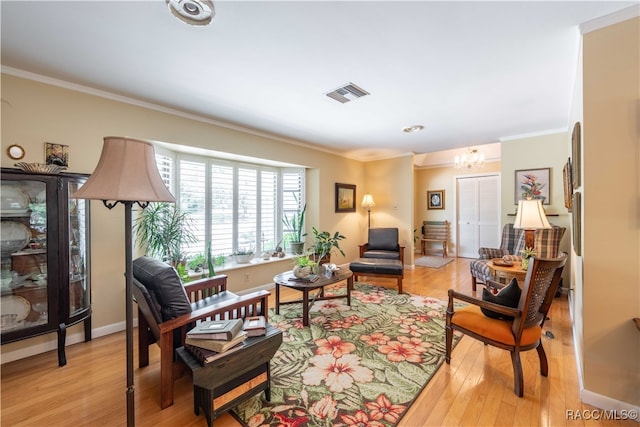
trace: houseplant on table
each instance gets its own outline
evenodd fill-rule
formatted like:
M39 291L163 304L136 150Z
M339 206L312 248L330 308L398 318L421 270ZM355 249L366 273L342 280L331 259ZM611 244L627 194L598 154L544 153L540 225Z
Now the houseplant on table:
M286 229L290 230L288 237L290 240L290 246L293 254L303 254L304 244L301 238L307 235L303 233L304 227L304 222L306 210L306 204L304 204L302 210L294 213L290 218L285 214L283 218L283 223Z
M148 207L141 211L135 223L134 230L138 244L149 255L158 259L171 261L175 265L183 260L182 246L196 242L197 239L193 231L193 221L186 212L182 212L176 204L170 203L150 203Z
M302 254L301 254L294 257L294 262L293 275L297 278L303 279L309 276L314 273L315 268L317 264L312 258L312 254L308 251Z
M342 240L346 237L336 231L333 235L327 231L318 231L314 226L312 229L314 236L314 241L309 250L313 253L313 258L318 264L322 264L330 262L331 252L335 249L339 251L344 257L345 255L344 251L340 248L339 243Z

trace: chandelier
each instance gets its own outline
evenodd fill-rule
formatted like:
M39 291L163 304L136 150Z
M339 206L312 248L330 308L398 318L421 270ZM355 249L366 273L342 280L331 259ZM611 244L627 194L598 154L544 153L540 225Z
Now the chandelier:
M482 166L484 162L484 154L479 153L476 149L468 148L467 153L460 156L455 156L454 163L454 167L460 169L472 170L473 169Z

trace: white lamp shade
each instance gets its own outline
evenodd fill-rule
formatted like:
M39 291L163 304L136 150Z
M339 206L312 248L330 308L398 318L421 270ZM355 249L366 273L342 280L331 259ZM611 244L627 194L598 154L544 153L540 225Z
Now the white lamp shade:
M369 208L375 206L375 203L373 198L371 194L365 194L362 201L362 206L366 208Z
M175 198L168 190L161 178L156 165L153 145L148 142L125 137L115 137L109 136L104 138L104 143L100 159L96 168L85 184L71 196L75 198L117 201L158 202L175 202Z
M514 225L514 228L519 229L527 229L531 230L540 229L548 229L552 228L547 219L540 200L534 199L530 200L520 200L518 204L518 209Z

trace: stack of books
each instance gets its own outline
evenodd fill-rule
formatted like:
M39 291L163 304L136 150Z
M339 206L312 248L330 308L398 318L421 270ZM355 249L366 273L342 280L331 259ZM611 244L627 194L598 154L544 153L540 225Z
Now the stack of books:
M244 320L240 319L204 321L186 333L185 348L198 359L201 363L206 364L233 351L239 350L247 337L247 333L243 329Z

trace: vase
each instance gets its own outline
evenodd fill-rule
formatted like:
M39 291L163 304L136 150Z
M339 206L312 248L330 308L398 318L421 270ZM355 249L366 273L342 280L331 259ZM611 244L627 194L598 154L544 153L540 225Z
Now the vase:
M293 271L293 275L297 278L303 279L307 277L311 274L312 274L312 267L310 266L302 266L298 265L294 267Z
M529 262L530 262L530 258L522 258L521 262L521 266L522 270L528 270Z

